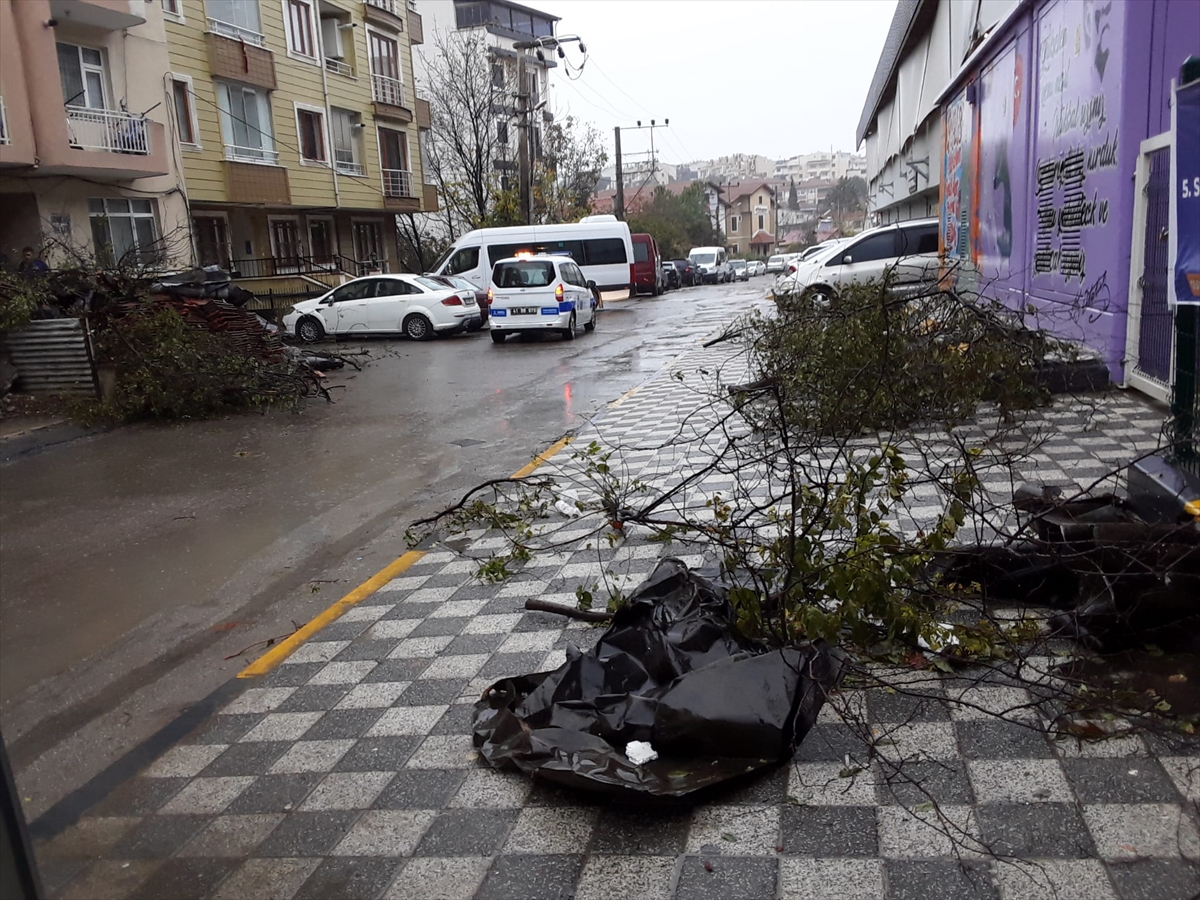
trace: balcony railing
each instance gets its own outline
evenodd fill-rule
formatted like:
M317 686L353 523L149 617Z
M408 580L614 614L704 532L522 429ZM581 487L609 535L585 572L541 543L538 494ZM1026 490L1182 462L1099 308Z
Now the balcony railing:
M361 163L336 161L336 171L341 174L360 177L365 175L365 168Z
M382 176L384 196L390 198L415 198L412 186L412 173L406 170L392 169L382 169Z
M0 145L6 145L10 143L8 131L5 105L2 97L0 97Z
M384 10L394 15L401 16L403 13L403 5L395 0L365 0L368 5Z
M225 158L232 161L274 164L278 162L278 151L265 149L224 144Z
M149 155L149 141L145 116L119 111L73 106L66 106L66 113L68 133L71 146L83 149L142 155Z
M325 67L328 71L348 77L354 77L354 70L352 66L342 61L329 58L325 58Z
M209 17L207 21L209 31L213 33L260 47L265 47L266 43L264 35L241 26Z
M372 74L372 83L373 99L378 102L400 107L406 107L403 81L388 76Z
M319 256L293 255L235 260L230 267L234 278L260 278L293 275L321 275L340 271L355 276L362 276L375 269L387 270L386 265L376 262L356 260L340 254L331 253Z

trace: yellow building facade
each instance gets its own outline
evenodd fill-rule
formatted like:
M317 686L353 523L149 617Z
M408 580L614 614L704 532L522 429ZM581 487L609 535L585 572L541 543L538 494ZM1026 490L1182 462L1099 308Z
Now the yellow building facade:
M420 146L429 122L428 104L415 96L411 45L423 42L422 18L403 0L157 0L163 8L170 59L169 119L186 187L198 262L228 268L246 286L258 291L299 292L372 271L399 271L395 214L436 210L436 193L424 185Z

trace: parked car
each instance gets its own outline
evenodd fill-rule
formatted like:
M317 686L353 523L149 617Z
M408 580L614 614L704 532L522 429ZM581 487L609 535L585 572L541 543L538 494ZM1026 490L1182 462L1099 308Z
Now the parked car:
M766 264L766 272L770 274L777 274L783 272L784 268L784 254L770 256Z
M566 340L573 340L578 326L582 324L585 331L594 331L599 294L595 284L587 280L578 265L567 256L539 255L525 255L499 261L493 268L487 301L491 312L491 338L494 343L502 343L510 333L557 331Z
M489 312L486 301L486 292L479 292L471 282L459 276L430 275L425 276L457 290L464 299L469 295L475 299L480 313L480 324L470 330L477 330L488 321Z
M852 238L830 242L809 258L799 261L793 272L778 280L775 291L777 296L806 292L826 298L836 295L838 289L850 283L882 278L886 272L894 275L893 291L900 296L911 295L935 283L939 274L938 219L922 219L895 223L866 231Z
M681 287L682 283L680 271L676 267L671 261L663 261L661 265L665 289L672 289Z
M733 280L742 281L748 281L750 276L749 263L745 260L741 259L731 260L730 264L733 274Z
M700 279L698 268L690 259L677 259L671 261L678 273L681 286L693 286L699 283Z
M649 292L653 297L661 294L663 287L660 252L652 235L644 233L630 234L633 246L633 290L636 294Z
M755 277L765 271L765 264L760 260L750 260L747 264L750 277Z
M689 258L698 267L700 278L703 283L729 283L732 279L732 272L725 248L712 246L692 248L689 253Z
M385 333L402 333L415 340L427 340L438 334L448 334L479 326L481 320L479 308L474 295L464 296L464 292L424 276L404 274L380 274L353 279L317 298L296 303L291 312L284 316L283 323L288 332L305 342L318 341L328 335L340 336Z

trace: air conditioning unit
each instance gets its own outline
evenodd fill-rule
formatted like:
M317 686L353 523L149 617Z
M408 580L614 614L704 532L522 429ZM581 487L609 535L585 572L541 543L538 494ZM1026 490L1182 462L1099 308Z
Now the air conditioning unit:
M322 40L325 58L340 60L345 57L339 20L335 18L329 17L321 19Z

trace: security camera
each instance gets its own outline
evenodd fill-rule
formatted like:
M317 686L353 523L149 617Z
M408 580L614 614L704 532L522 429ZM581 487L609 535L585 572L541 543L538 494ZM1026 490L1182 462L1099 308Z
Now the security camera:
M336 26L340 30L350 30L358 27L358 23L340 23Z

